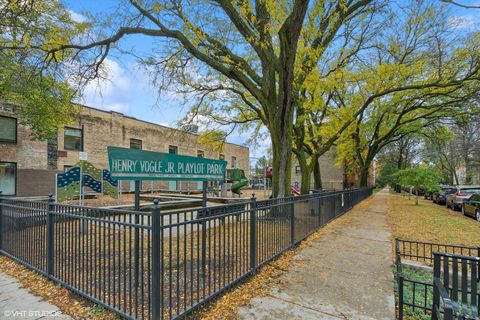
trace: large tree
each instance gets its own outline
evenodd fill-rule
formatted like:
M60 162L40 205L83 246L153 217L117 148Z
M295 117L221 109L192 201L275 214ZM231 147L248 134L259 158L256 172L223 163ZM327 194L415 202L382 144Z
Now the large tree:
M387 26L379 33L377 42L372 48L369 55L364 54L361 58L362 64L350 73L346 79L351 84L350 94L345 96L344 100L355 109L355 122L342 134L339 149L339 163L347 162L358 168L361 186L366 186L370 165L376 156L383 148L441 120L448 119L460 113L470 111L464 107L477 96L480 66L479 45L479 34L474 34L464 39L452 32L442 11L430 2L418 0L416 6L408 6L402 14L391 20L395 33ZM364 108L366 102L368 106Z
M479 167L474 163L480 153L480 116L477 114L469 114L458 117L455 121L452 130L454 132L455 136L453 140L455 151L460 157L465 170L465 184L471 184L474 173L474 169Z
M457 173L461 158L455 147L454 140L455 134L451 131L447 125L436 125L426 129L422 133L424 142L421 156L424 161L429 164L436 167L442 178L444 184L459 184L459 179Z
M130 51L155 70L161 70L166 77L154 77L159 85L171 84L172 78L195 89L196 84L210 84L209 92L226 92L241 101L251 113L264 124L270 133L273 153L273 188L275 196L283 196L289 191L292 142L292 125L297 93L308 75L318 64L322 56L332 44L345 22L372 9L373 0L294 0L281 2L272 0L240 1L219 0L215 1L142 1L130 0L122 3L116 14L100 21L95 32L90 32L88 36L97 35L88 41L84 38L77 43L62 40L58 43L38 46L37 48L48 53L50 58L61 59L65 52L83 60L88 70L95 70L85 75L92 76L110 51L127 36L138 35L149 37L153 42L159 40L159 44L153 46L152 52ZM189 71L196 68L200 72L193 74ZM208 81L213 77L216 81Z
M59 68L57 64L45 62L45 57L37 48L42 47L47 47L70 40L86 28L86 24L74 22L68 10L56 1L42 0L5 0L0 3L0 66L0 103L11 104L19 115L21 123L31 126L34 137L41 139L47 139L53 136L60 127L72 120L76 110L71 101L76 92L72 84L68 81L65 67Z

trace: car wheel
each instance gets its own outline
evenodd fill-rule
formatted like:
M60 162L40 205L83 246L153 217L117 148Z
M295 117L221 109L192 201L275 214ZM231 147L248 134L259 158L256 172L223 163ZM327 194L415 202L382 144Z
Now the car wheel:
M479 223L480 221L480 210L476 210L476 219Z
M448 201L446 201L446 208L449 209L450 207Z

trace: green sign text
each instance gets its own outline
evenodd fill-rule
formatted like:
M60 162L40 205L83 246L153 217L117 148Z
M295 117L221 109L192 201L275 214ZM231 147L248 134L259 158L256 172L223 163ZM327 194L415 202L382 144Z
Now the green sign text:
M112 177L122 180L179 180L202 181L220 181L224 180L227 162L223 160L214 160L210 159L155 152L108 146L108 151L110 171Z

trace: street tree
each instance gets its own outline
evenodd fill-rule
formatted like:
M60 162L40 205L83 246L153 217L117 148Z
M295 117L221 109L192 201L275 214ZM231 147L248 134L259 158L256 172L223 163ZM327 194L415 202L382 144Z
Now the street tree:
M380 151L377 157L377 162L393 162L398 170L404 169L411 166L415 165L416 159L419 155L419 150L421 146L421 138L420 134L414 134L402 138L397 141L393 142Z
M196 84L211 84L206 92L225 92L236 97L269 131L273 149L273 191L276 196L284 196L289 192L292 143L292 121L297 94L309 73L315 68L325 52L334 44L337 34L347 21L374 9L375 0L318 0L314 1L296 0L279 2L262 0L233 2L221 0L213 1L139 1L131 0L123 2L114 15L100 21L97 28L80 41L60 41L53 44L43 44L34 48L45 51L50 59L65 59L64 54L71 54L85 62L86 70L94 70L83 74L92 76L113 48L125 37L137 35L145 36L160 44L153 46L152 52L136 51L130 53L140 56L140 61L154 70L163 70L155 79L158 86L168 86L174 80L194 89ZM192 69L200 73L191 73Z
M398 178L395 174L399 171L397 167L397 163L394 161L390 160L386 160L386 161L380 163L380 165L377 165L378 171L379 173L376 179L377 183L381 186L386 186L388 185L392 187L396 187L398 184Z
M442 178L442 182L449 184L459 184L459 179L457 173L460 163L460 156L456 151L454 142L455 134L447 125L437 125L427 128L422 132L423 140L422 152L421 157L427 163L436 168Z
M418 93L422 95L448 84L436 82L442 78L442 73L438 72L444 59L452 59L451 50L463 45L450 35L452 31L447 24L445 8L441 6L435 1L413 0L398 5L393 4L383 9L381 16L374 15L359 21L353 20L349 21L347 32L342 35L344 46L334 52L337 58L323 64L323 69L317 68L310 73L301 93L301 104L296 105L296 116L294 126L294 142L293 151L297 157L302 173L302 192L308 192L312 171L316 188L322 187L318 163L318 158L337 144L343 133L359 119L364 119L362 115L380 101L387 101L394 95ZM359 92L359 88L370 86L369 92ZM477 59L474 46L470 54L473 59ZM450 85L464 81L458 76ZM476 81L475 71L467 81ZM367 161L363 168L369 168L371 161ZM401 162L402 152L397 159ZM464 53L458 52L458 56ZM464 48L469 45L463 44Z
M338 148L339 164L346 162L356 167L360 177L360 186L366 186L371 163L380 151L388 145L420 131L440 121L453 118L460 113L467 113L476 107L467 103L476 98L478 85L480 65L479 52L479 34L473 34L464 39L452 35L442 11L427 1L416 1L422 6L408 6L405 12L399 15L397 19L405 19L403 25L392 19L395 28L401 26L395 34L386 27L379 35L377 42L368 56L364 54L362 58L362 66L350 72L346 81L351 84L350 95L345 97L346 104L353 106L355 119L351 126L341 135Z
M400 170L394 175L398 177L398 182L402 185L413 187L416 191L416 205L418 205L418 192L420 189L427 190L437 190L439 186L439 180L438 176L436 172L433 168L429 167L413 167Z
M462 115L455 119L452 130L455 135L453 141L453 148L455 149L455 153L459 155L461 159L461 162L465 169L465 184L471 184L472 182L475 159L478 158L478 154L480 154L480 116L477 114L465 114L467 115Z

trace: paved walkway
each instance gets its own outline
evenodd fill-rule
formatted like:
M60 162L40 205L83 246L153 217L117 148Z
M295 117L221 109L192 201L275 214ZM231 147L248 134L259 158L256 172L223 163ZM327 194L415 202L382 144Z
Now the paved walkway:
M7 319L11 320L16 319L54 319L58 320L71 319L70 317L61 313L57 307L32 294L29 290L22 288L20 284L16 278L0 273L0 319Z
M386 198L389 192L381 191L366 203L361 204L332 224L325 227L324 233L309 246L295 256L296 260L290 269L280 277L267 296L251 299L252 306L239 309L238 317L244 319L395 319L395 307L393 287L392 262L392 250L389 231L386 222Z

